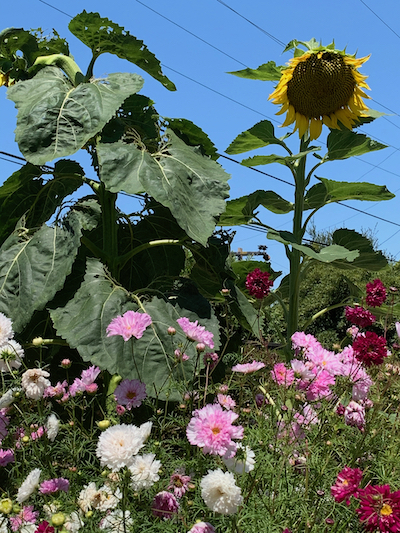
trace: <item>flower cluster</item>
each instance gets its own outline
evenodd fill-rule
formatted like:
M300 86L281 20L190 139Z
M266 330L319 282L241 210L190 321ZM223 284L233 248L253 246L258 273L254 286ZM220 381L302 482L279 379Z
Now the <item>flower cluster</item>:
M269 279L270 275L268 272L262 272L259 268L255 268L254 270L247 275L245 284L248 291L250 295L258 299L261 299L268 295L273 284L273 282Z

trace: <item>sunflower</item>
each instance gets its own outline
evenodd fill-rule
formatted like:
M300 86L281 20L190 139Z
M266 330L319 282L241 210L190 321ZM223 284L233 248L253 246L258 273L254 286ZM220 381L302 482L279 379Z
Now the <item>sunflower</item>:
M289 66L282 69L282 74L278 84L273 93L268 98L275 103L283 106L277 114L287 113L286 118L282 126L287 126L295 122L295 131L298 130L300 139L308 130L311 140L318 138L321 133L323 124L332 129L341 129L341 125L351 130L361 116L366 116L367 107L361 98L370 98L361 88L370 89L365 81L367 77L361 74L357 69L368 60L370 56L357 59L341 51L334 50L330 44L327 48L319 46L305 52L296 48L295 57L289 61Z

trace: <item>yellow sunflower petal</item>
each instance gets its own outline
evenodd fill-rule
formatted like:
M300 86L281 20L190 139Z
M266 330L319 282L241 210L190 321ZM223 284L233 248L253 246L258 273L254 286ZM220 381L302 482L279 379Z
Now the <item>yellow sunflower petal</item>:
M349 117L349 112L344 109L339 109L334 113L338 120L347 128L351 130L352 129L353 121L352 122L350 115Z
M289 105L287 115L283 124L282 123L282 127L285 127L291 124L295 121L296 115L295 111L293 107Z
M306 132L308 128L309 123L309 119L308 119L303 115L297 112L296 113L296 126L294 132L298 129L299 133L299 138L302 138Z
M310 140L312 140L317 139L320 135L322 131L322 121L323 120L319 119L312 118L310 122Z

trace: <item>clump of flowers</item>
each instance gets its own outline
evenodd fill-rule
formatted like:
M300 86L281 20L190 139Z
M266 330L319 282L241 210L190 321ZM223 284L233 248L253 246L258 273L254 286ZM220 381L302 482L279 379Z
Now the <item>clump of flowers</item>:
M193 412L193 416L187 427L186 432L189 441L192 445L196 445L202 449L203 453L231 457L236 454L237 444L231 439L242 439L244 430L242 426L232 426L233 422L238 418L239 415L230 410L224 410L220 404L207 404L206 406Z
M245 281L246 288L251 296L253 296L258 299L261 299L268 295L273 284L273 281L269 280L270 276L269 272L263 272L258 268L256 268L246 276L246 283Z
M152 322L151 316L146 313L132 311L128 311L122 315L115 317L107 327L107 337L118 335L122 336L125 342L129 340L132 336L139 340L142 337L145 330Z
M380 307L384 302L387 296L387 292L385 287L380 279L376 279L366 285L366 302L368 306L373 307Z

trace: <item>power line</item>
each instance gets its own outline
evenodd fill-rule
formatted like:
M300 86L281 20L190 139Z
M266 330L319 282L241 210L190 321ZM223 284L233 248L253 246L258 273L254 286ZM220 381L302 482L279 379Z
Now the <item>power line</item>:
M48 3L43 0L40 0L38 1L52 8L69 17L70 17L72 20L73 16L65 12L54 6L49 3Z
M400 39L400 35L387 24L382 18L378 16L376 12L371 9L363 0L360 0L361 3L369 10L374 14L374 16L378 18L386 27Z
M287 45L283 42L259 26L249 19L244 16L240 13L227 4L221 0L217 0L217 2L233 12L240 17L256 28L275 42L280 45L284 47Z
M247 68L249 66L244 63L230 55L225 52L219 48L190 31L184 27L175 22L139 0L135 1L140 4L156 14L187 33L216 50L222 54L238 63L243 66Z

